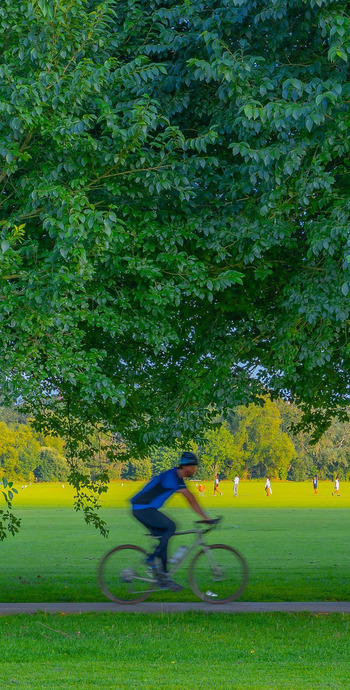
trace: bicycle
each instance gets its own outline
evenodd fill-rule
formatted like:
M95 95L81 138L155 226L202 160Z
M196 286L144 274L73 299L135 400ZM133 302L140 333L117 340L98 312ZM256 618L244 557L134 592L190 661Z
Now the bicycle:
M218 526L222 518L218 518L209 522L198 521L194 524L203 525L190 530L175 532L174 536L193 534L197 535L196 539L176 561L167 573L171 579L182 565L197 548L199 549L190 562L188 569L188 580L190 587L194 594L204 601L216 604L230 602L239 598L245 589L248 579L248 566L245 559L235 548L222 544L209 544L205 542L204 536ZM98 569L98 580L100 588L107 598L117 603L130 604L141 602L148 598L154 591L164 591L157 582L153 573L146 564L147 552L137 545L125 544L116 547L107 552L101 559Z

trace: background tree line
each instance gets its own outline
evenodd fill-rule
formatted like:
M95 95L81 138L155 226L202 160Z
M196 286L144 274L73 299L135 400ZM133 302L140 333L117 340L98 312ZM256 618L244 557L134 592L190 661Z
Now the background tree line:
M299 481L307 480L317 473L320 479L333 479L336 473L344 480L350 478L350 423L335 421L316 445L310 445L310 435L305 432L294 433L290 427L299 423L300 412L296 406L282 401L272 402L267 400L264 406L253 405L239 406L231 411L226 421L220 418L199 438L188 445L200 457L199 479L210 479L217 471L222 478L233 478L236 473L245 478L259 478L268 474L275 478ZM65 481L70 471L66 456L65 442L61 437L39 434L32 426L29 417L18 410L2 407L0 411L0 475L13 480L20 479L31 481ZM146 479L159 472L175 465L182 448L181 440L171 447L154 445L146 457L135 459L129 457L127 446L121 438L109 437L101 432L94 440L94 449L87 465L92 479L107 471L110 479ZM85 469L76 466L77 472Z
M35 430L30 417L15 408L0 407L0 477L5 476L10 479L22 479L30 481L65 481L69 476L71 469L67 461L68 449L63 438L39 433ZM91 477L103 474L107 467L110 479L120 478L123 465L118 459L118 455L125 455L126 449L121 439L114 447L113 462L110 458L108 437L96 435L91 445L93 449L89 459L88 470ZM75 465L74 470L79 473L85 471L86 467L83 462L78 460Z

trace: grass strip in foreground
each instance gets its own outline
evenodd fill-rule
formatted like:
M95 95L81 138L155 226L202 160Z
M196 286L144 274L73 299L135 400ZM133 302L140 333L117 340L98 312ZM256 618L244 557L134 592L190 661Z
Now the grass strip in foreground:
M174 689L181 688L214 690L214 688L289 689L295 690L348 687L350 668L348 648L350 614L213 614L189 612L181 614L104 614L11 616L0 619L0 669L1 687L39 690L77 688L161 688Z

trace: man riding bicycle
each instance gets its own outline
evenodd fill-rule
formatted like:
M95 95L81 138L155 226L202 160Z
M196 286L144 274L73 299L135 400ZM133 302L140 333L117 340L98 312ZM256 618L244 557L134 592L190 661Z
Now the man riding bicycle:
M155 551L147 557L146 563L152 569L159 584L163 588L168 588L178 592L183 588L167 576L167 552L168 542L176 530L176 525L172 520L158 510L170 496L176 492L182 494L187 500L193 510L206 522L210 522L210 519L202 509L194 496L185 485L184 478L192 477L197 470L198 461L196 455L191 452L183 452L180 458L178 466L159 474L144 486L131 500L134 517L148 529L152 535L159 538ZM160 566L155 559L160 559Z

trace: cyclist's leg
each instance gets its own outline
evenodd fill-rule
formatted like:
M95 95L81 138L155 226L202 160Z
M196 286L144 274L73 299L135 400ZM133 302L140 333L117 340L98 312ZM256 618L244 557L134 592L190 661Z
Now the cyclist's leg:
M154 508L148 508L133 511L134 516L144 525L148 528L152 535L159 537L159 541L153 554L152 553L152 558L158 558L161 560L164 572L167 572L167 548L169 540L176 530L176 525L172 520L162 513Z

